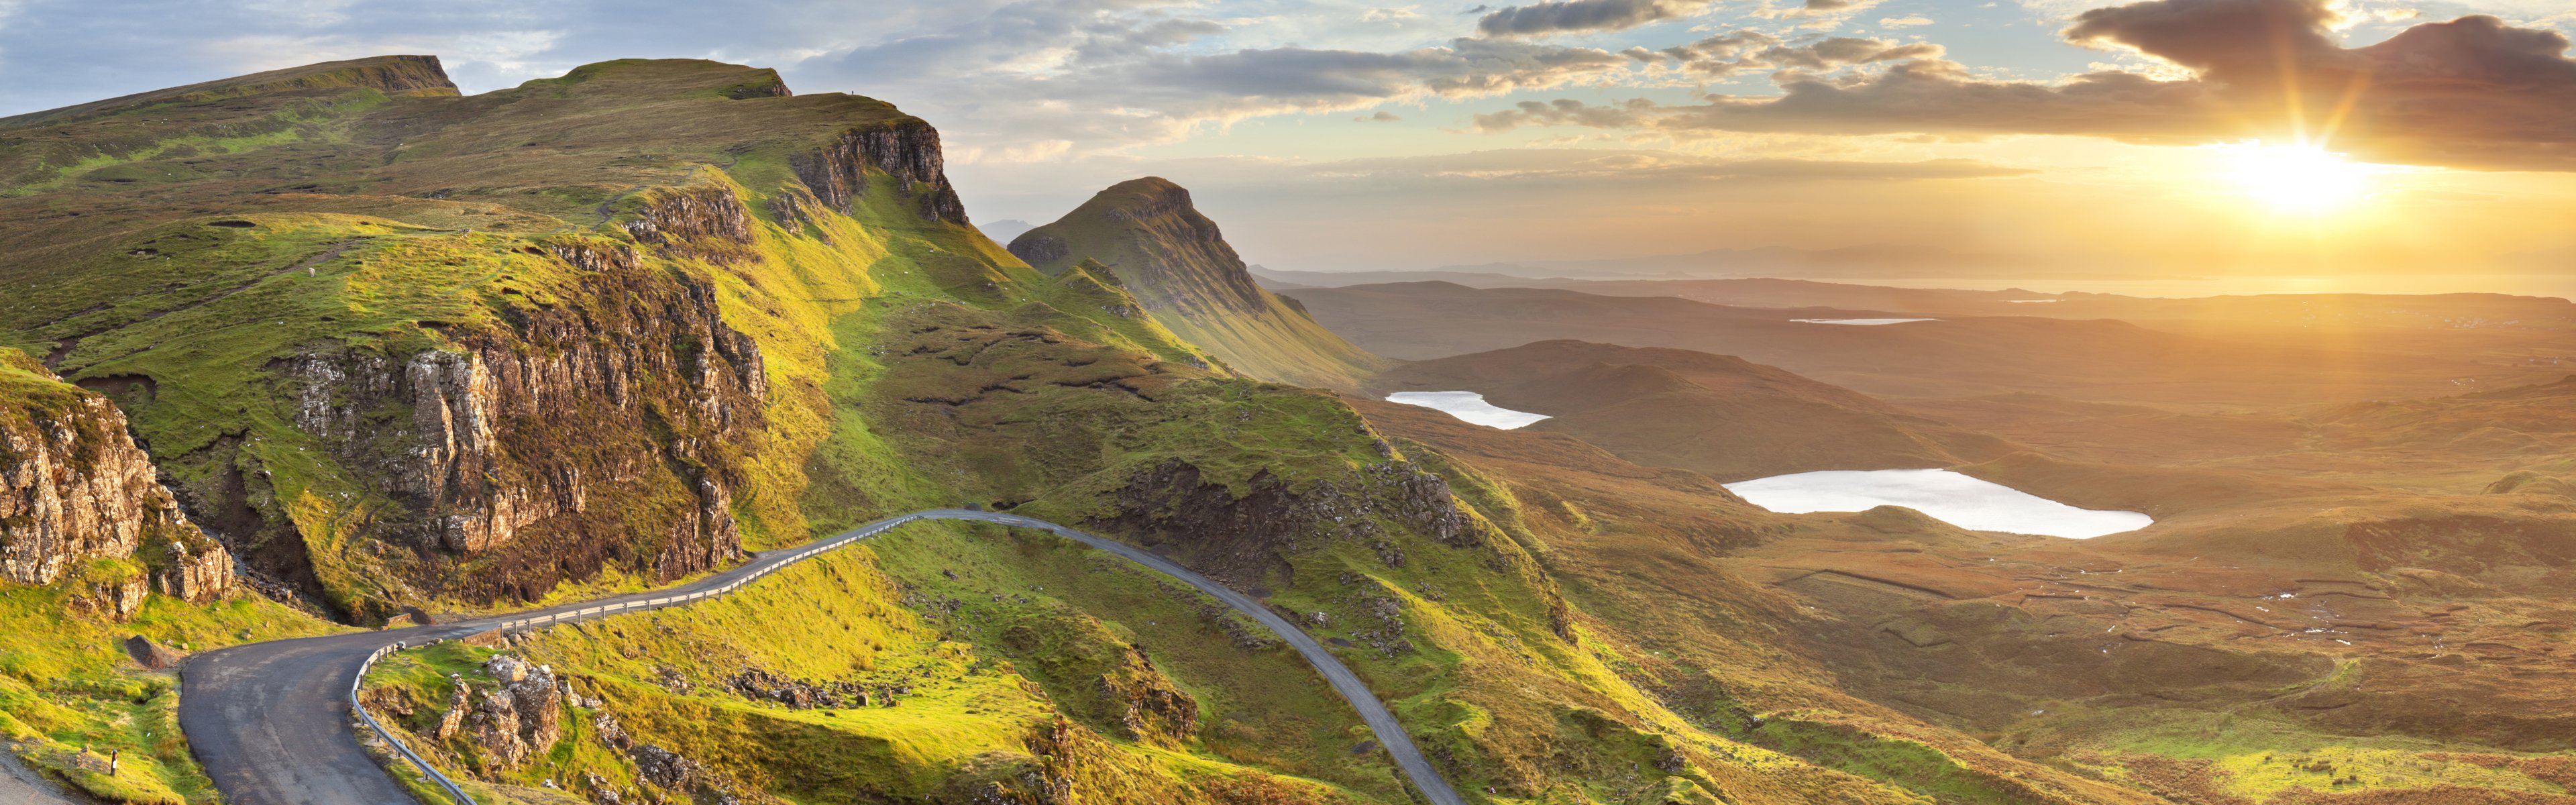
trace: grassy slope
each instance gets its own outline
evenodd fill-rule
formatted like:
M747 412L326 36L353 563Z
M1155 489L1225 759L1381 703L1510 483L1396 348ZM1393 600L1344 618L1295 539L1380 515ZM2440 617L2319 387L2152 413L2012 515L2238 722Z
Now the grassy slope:
M338 528L363 492L340 468L309 460L257 367L306 338L352 339L397 354L433 344L422 324L468 321L555 299L562 267L514 252L513 244L599 232L684 188L736 193L760 219L751 243L657 253L653 265L714 281L728 323L759 340L770 373L771 411L736 505L752 547L784 545L893 511L971 501L1003 501L1064 522L1109 515L1116 492L1159 462L1185 460L1233 495L1254 492L1265 472L1291 489L1318 490L1384 461L1373 426L1327 395L1233 379L1189 366L1200 352L1154 320L1123 315L1135 294L1100 276L1038 274L969 228L924 221L881 173L852 211L781 219L771 201L797 193L788 158L813 142L770 136L783 115L794 124L883 120L892 110L855 98L728 100L725 89L766 80L758 71L664 62L598 65L496 97L377 100L361 89L318 108L352 116L299 123L291 143L170 162L162 186L143 168L50 186L164 194L217 211L140 222L78 193L31 192L18 210L91 212L0 268L0 280L28 289L0 340L44 351L78 334L65 366L82 377L149 368L160 389L133 408L159 455L232 434L289 501L303 538L363 559L370 543ZM1092 794L1241 801L1251 789L1286 800L1399 800L1398 786L1344 708L1284 651L1234 645L1230 623L1143 579L1063 546L942 525L764 583L754 596L696 611L561 630L521 649L586 680L635 731L698 756L728 778L824 802L856 785L921 799L1025 769L1055 769ZM1762 629L1807 618L1776 597L1732 591L1707 561L1773 526L1739 510L1667 522L1625 481L1584 489L1554 469L1442 457L1451 448L1399 443L1389 450L1444 472L1492 531L1469 548L1438 544L1378 516L1384 543L1316 535L1241 576L1285 608L1327 614L1319 633L1354 643L1347 655L1463 786L1503 801L1626 802L1726 793L1740 801L1906 801L1917 796L2118 801L2131 795L1835 692L1823 672ZM821 680L916 672L941 681L890 712L824 717L705 689L672 693L641 657L704 683L750 666ZM1132 735L1090 695L1096 668L1053 663L1069 646L1013 640L1018 626L1066 635L1082 657L1138 653L1201 706L1202 727L1176 740ZM543 797L525 785L586 770L618 783L634 771L575 730L564 754L538 769L492 771L492 783ZM443 703L442 677L396 663L380 681L422 703ZM1047 764L1052 712L1071 717L1082 763ZM1647 498L1695 510L1724 496L1669 479ZM388 146L388 131L461 117L478 122ZM1652 557L1651 591L1620 581L1638 556ZM291 269L343 242L350 248L306 274ZM849 758L826 780L800 757ZM637 584L611 575L557 597ZM368 158L332 162L343 143L369 144ZM425 655L433 667L459 671L474 657ZM1728 720L1736 701L1772 721Z
M1810 470L1939 467L2000 456L2012 448L1995 439L1903 413L1864 395L1736 358L1674 349L1624 347L1571 341L1543 341L1514 348L1407 363L1370 379L1372 391L1465 390L1481 392L1497 406L1551 415L1530 427L1573 434L1637 463L1694 470L1727 482Z
M112 801L175 805L215 801L215 792L185 745L176 723L178 677L172 671L148 671L131 661L122 641L140 635L162 645L202 651L235 644L318 634L335 627L252 595L208 605L193 605L155 595L132 623L107 623L70 613L65 587L79 576L53 588L0 588L0 621L11 625L0 639L0 739L30 766L79 790ZM108 753L122 752L117 775L108 775Z
M1380 458L1361 422L1326 395L1223 379L1185 366L1194 351L1154 324L1114 313L1133 304L1112 283L1037 276L970 231L918 221L881 181L852 217L804 222L801 234L765 219L753 264L705 267L725 292L729 320L761 340L773 377L773 448L762 452L765 483L740 499L754 544L777 544L899 509L962 500L1026 501L1027 511L1072 520L1098 513L1102 495L1157 460L1182 457L1238 491L1265 469L1300 486L1333 480ZM1487 779L1520 796L1615 802L1675 779L1630 769L1658 740L1637 728L1683 726L1585 652L1569 650L1552 634L1545 578L1508 542L1465 553L1389 527L1396 549L1416 558L1400 569L1368 546L1336 542L1290 554L1275 601L1361 628L1390 622L1363 613L1388 611L1417 651L1351 656L1470 786ZM1311 778L1375 800L1394 796L1395 784L1380 755L1361 750L1357 724L1294 659L1279 651L1232 648L1189 602L1068 551L934 532L923 549L887 552L886 568L901 583L960 601L1009 602L945 627L968 642L919 642L880 661L902 667L948 651L995 663L1012 653L985 623L1059 618L1060 605L1104 619L1109 633L1149 654L1209 715L1184 755L1115 737L1130 774L1247 777L1234 762ZM969 773L979 752L1025 723L967 719L968 700L930 699L917 708L991 726L897 762L889 774ZM1016 351L978 345L962 366L941 350L914 353L925 326L1051 331L1055 340ZM724 174L695 177L757 199L787 186L780 153L755 149L736 155ZM614 680L614 665L593 666L577 648L596 638L552 637L531 652L564 651L566 671ZM769 640L797 604L779 600L744 604L763 614L727 640ZM704 693L672 705L775 716L775 709ZM1083 687L1033 670L1040 688L1059 701ZM672 744L707 740L685 721L661 721ZM911 399L980 394L994 399L960 406ZM751 780L770 772L748 759L724 767ZM647 688L622 686L629 701L663 701ZM703 674L729 671L725 659L692 664ZM982 372L1018 391L983 389Z
M1293 304L1252 284L1244 264L1207 218L1188 206L1187 192L1163 179L1149 177L1114 185L1056 221L1023 233L1014 244L1048 241L1064 244L1064 254L1036 265L1048 275L1064 275L1087 267L1103 280L1131 285L1154 318L1190 343L1203 346L1234 369L1265 380L1347 390L1387 363L1326 329Z
M49 587L0 587L0 675L0 742L41 772L90 794L112 800L151 803L208 802L214 792L176 730L176 674L144 669L130 659L122 641L136 635L173 648L204 650L240 643L322 633L332 626L250 594L200 606L152 594L135 620L124 624L105 621L69 601L89 580L120 581L140 576L144 569L133 560L96 559ZM0 347L0 403L21 410L37 406L65 407L91 394L41 372L41 366L21 352ZM107 774L110 753L120 754L116 774Z

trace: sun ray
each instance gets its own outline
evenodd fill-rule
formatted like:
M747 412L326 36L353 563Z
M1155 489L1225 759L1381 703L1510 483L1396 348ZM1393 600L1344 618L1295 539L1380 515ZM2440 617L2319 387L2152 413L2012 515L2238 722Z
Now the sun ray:
M2227 177L2240 192L2276 212L2318 215L2345 210L2369 197L2374 166L2357 163L2313 143L2277 145L2254 141L2216 146L2228 157L2224 167Z

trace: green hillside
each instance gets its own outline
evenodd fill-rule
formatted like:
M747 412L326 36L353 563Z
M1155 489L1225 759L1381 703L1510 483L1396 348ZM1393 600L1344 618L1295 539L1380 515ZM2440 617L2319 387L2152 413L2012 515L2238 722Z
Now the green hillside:
M976 232L942 173L936 131L880 102L836 94L792 96L770 71L693 61L617 61L479 96L419 85L419 59L348 62L22 119L0 133L0 211L21 246L0 256L0 339L111 395L187 510L275 594L362 624L417 607L443 617L667 582L896 511L969 502L1019 510L1140 541L1296 613L1341 647L1460 787L1509 801L1606 802L1745 784L1731 739L1698 732L1614 671L1620 649L1587 634L1527 542L1455 496L1436 456L1384 439L1331 393L1234 377L1147 302L1193 295L1103 270L1036 272ZM502 651L549 664L579 691L528 755L472 724L441 740L436 719L465 712L446 674L387 669L368 695L439 759L511 801L637 789L681 757L696 771L656 790L716 792L750 801L995 801L1403 802L1402 784L1354 716L1295 656L1187 594L1055 543L952 525L927 526L773 580L727 604L559 630ZM883 718L787 708L732 681L773 678L904 691ZM414 659L492 689L482 650ZM1790 763L1768 786L1795 791L1841 773ZM1104 691L1165 703L1147 711L1101 700ZM192 802L208 795L201 780L170 785Z
M1159 177L1145 177L1111 186L1054 222L1029 230L1011 241L1011 252L1046 274L1057 275L1081 269L1128 287L1144 305L1144 312L1192 344L1203 346L1230 368L1261 379L1349 391L1388 362L1354 346L1318 324L1293 302L1260 288L1214 222L1194 208L1188 190Z
M1431 411L1334 395L1380 366L1250 280L1184 191L1155 179L1123 184L1005 250L971 227L930 124L866 97L791 94L772 71L700 61L619 60L484 95L459 96L426 56L298 67L0 122L0 343L113 404L189 519L231 549L260 593L352 625L485 612L664 584L900 511L972 504L1064 522L1153 549L1292 615L1369 683L1457 788L1479 803L2157 803L2179 778L2251 795L2305 791L2287 746L2331 756L2350 793L2458 784L2556 796L2561 744L2453 742L2380 689L2430 666L2378 659L2347 673L2331 646L2248 641L2187 613L2236 611L2200 569L2139 558L2137 617L2177 621L2115 653L2053 640L2059 627L2094 636L2133 611L2056 590L2085 560L2035 538L1961 532L1897 510L1792 519L1749 508L1697 471L1640 466L1562 433L1479 429ZM1014 803L1408 803L1411 795L1355 714L1290 651L1188 591L1053 537L952 523L916 526L774 576L722 601L401 654L362 689L367 705L494 802ZM0 645L0 721L14 750L65 769L78 742L132 748L152 780L83 785L129 801L207 803L216 796L165 726L169 688L104 648L127 632L204 646L331 628L252 595L186 607L156 592L128 627L70 605L78 584L131 583L134 568L109 566L57 586L13 585L0 598L37 628ZM2350 689L2375 697L2324 716L2274 703ZM2497 624L2563 612L2465 609ZM2155 776L2193 761L2243 777ZM75 393L16 359L52 400ZM2437 758L2463 746L2515 754ZM2489 696L2474 721L2516 703Z

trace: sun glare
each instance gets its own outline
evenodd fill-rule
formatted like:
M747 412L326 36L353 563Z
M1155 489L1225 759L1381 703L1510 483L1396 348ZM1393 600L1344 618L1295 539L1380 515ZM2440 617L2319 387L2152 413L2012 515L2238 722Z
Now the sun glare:
M2343 156L2311 144L2277 145L2249 142L2218 147L2229 157L2224 169L2243 194L2278 212L2320 214L2346 209L2369 197L2373 166L2346 160Z

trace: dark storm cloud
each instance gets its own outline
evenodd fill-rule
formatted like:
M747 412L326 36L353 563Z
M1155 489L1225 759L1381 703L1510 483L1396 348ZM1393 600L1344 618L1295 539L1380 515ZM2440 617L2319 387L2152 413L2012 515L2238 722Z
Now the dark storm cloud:
M1661 129L1830 133L2075 134L2154 142L2307 137L2368 159L2491 169L2576 170L2576 61L2566 56L2570 41L2555 31L2517 28L2488 15L2417 25L2377 45L2345 49L2332 36L2338 13L2330 0L2154 0L2085 12L2064 32L2070 41L2094 47L2126 49L2191 70L2191 79L2163 81L2124 71L2096 71L2051 84L1978 77L1963 66L1877 40L1826 40L1793 54L1766 34L1739 31L1659 53L1696 72L1722 76L1754 68L1778 69L1779 96L1711 96L1707 104L1619 109L1617 115L1588 114L1551 105L1537 111L1524 107L1478 118L1490 130L1538 124ZM1817 75L1818 70L1887 60L1895 63L1873 74Z
M1525 6L1505 7L1479 19L1478 30L1484 35L1501 37L1532 36L1574 32L1621 30L1649 23L1682 17L1704 8L1707 3L1684 0L1566 0Z

